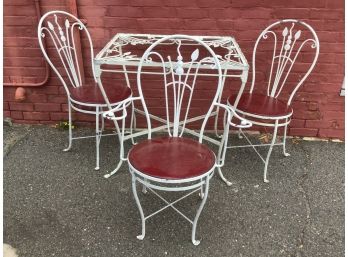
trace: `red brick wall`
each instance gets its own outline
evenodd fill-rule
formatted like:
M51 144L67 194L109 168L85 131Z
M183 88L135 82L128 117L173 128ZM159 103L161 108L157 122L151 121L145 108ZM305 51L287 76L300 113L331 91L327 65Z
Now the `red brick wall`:
M217 35L234 35L250 63L253 44L261 31L269 24L279 19L294 18L306 21L316 30L320 41L320 53L317 65L296 96L294 103L294 114L288 135L301 136L312 136L326 138L344 138L344 97L339 96L344 74L344 0L308 0L304 1L292 0L221 0L217 1L203 0L85 0L77 2L79 17L87 20L87 25L92 36L97 53L116 32L156 33L161 34L175 33ZM28 0L4 0L4 82L15 82L28 83L39 82L43 80L45 70L36 39L36 28L37 22L34 1ZM67 120L65 91L53 73L48 81L43 87L26 87L27 99L18 103L14 99L15 86L4 86L4 114L19 123L57 123L58 120ZM70 11L66 0L45 0L40 3L42 13L56 9ZM86 115L75 115L76 120L83 123L92 121L94 117Z

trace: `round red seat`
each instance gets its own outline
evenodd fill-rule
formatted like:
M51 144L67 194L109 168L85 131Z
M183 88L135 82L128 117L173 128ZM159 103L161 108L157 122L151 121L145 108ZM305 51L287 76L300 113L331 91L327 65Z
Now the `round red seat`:
M161 137L140 142L131 149L128 155L128 160L131 166L142 173L151 176L164 179L183 179L195 177L203 174L211 170L215 164L215 154L211 149L195 140L189 138L173 137Z
M94 104L106 104L106 103L100 90L98 85L94 84L95 85L84 85L80 87L70 89L70 94L72 99L79 102L83 103ZM117 83L113 83L107 82L109 83L103 83L103 87L108 98L111 103L116 103L126 99L131 96L132 92L130 88L126 86Z
M287 117L291 115L293 111L292 108L282 101L276 98L265 95L257 94L253 93L253 94L246 93L248 94L242 94L242 95L237 106L237 110L239 110L245 113L268 117ZM228 104L233 105L237 95L233 95L228 98Z

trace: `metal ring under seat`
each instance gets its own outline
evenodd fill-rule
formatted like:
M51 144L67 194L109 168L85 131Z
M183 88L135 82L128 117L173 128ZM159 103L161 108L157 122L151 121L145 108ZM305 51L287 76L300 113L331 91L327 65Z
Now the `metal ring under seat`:
M160 179L177 180L193 178L204 174L212 170L215 164L215 154L209 147L193 139L181 137L162 137L158 138L150 139L140 142L131 149L128 155L129 164L138 171L146 175Z

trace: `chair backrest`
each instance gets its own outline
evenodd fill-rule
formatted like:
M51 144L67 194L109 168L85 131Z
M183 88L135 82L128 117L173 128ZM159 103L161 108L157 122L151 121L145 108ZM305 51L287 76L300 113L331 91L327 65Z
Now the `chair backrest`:
M251 94L254 89L256 73L256 56L257 52L266 55L265 52L270 52L271 58L270 63L265 62L262 58L262 64L257 64L263 67L269 67L269 75L265 75L268 76L267 95L273 97L277 98L287 86L291 87L287 89L289 96L287 104L290 105L293 98L299 88L303 83L313 69L317 61L319 53L319 41L317 35L311 26L302 21L291 19L287 19L276 22L267 27L259 36L255 44L253 52L252 67L253 71L250 92ZM261 52L260 43L266 47ZM294 69L297 64L301 61L299 68ZM290 79L289 75L292 73L297 73Z
M93 65L94 52L91 37L85 25L77 18L71 14L63 11L50 11L43 15L40 20L38 26L38 38L40 47L45 58L51 67L55 72L64 86L69 95L69 87L71 86L75 88L82 86L83 77L82 79L81 74L83 68L79 62L81 52L77 51L76 40L76 32L80 31L86 34L90 50L93 76L95 81L96 81L94 68ZM48 43L46 48L44 42L45 38L47 43ZM49 56L46 49L52 54ZM53 46L53 51L48 47Z
M182 136L184 131L191 105L192 97L196 87L198 79L204 79L204 74L210 73L217 83L211 82L211 88L217 90L212 94L211 103L205 116L203 115L200 136L200 143L202 138L207 121L211 114L215 103L218 101L218 97L222 90L222 73L219 61L213 50L205 43L196 37L184 35L172 35L170 36L165 36L154 43L147 49L141 58L137 73L137 83L139 96L141 100L145 114L149 131L148 138L151 138L151 126L150 115L143 94L143 77L146 72L144 72L149 62L156 63L161 72L160 76L162 80L159 83L163 84L166 114L166 123L169 136L176 137ZM172 47L171 51L168 49Z

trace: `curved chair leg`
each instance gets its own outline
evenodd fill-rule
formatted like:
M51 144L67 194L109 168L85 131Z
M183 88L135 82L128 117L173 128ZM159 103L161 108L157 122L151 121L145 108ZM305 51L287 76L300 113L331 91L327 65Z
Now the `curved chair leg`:
M231 186L232 184L232 182L228 181L224 176L222 172L221 167L217 167L220 178L225 182L227 186Z
M219 108L218 106L216 109L216 113L214 123L214 129L216 137L220 138L222 136L220 135L219 135L217 130L218 124ZM225 121L225 118L224 119Z
M136 178L134 174L132 172L132 189L135 200L140 213L142 225L142 234L137 236L137 239L142 240L144 239L145 235L145 219L143 211L137 194L136 185Z
M142 189L142 193L145 194L147 193L147 189L145 185L146 184L143 184ZM145 182L148 180L144 179Z
M200 190L199 196L202 200L204 197L204 184L202 184ZM203 180L204 179L201 179L201 183Z
M287 157L291 155L290 154L286 152L286 141L287 129L287 125L289 124L286 124L284 128L283 144L283 155ZM286 120L286 123L288 123L288 117Z
M120 146L120 159L118 163L116 168L111 172L104 175L104 178L108 178L115 174L120 168L122 165L123 161L127 160L126 159L125 160L123 156L124 152L124 149L123 151L124 145L123 139L124 133L124 128L122 128L122 131L121 131L117 122L118 121L113 120L115 127L117 135L119 140Z
M242 130L243 129L239 128L238 133L239 134L237 134L239 139L242 139L243 138L242 134Z
M101 136L100 138L99 121L99 107L96 107L96 137L95 135L96 139L96 165L95 170L99 170L100 169L99 164L99 150L100 140Z
M267 178L267 172L269 159L271 155L272 150L277 136L278 124L278 120L276 120L274 129L273 136L270 147L268 151L265 163L264 172L264 182L267 183L270 181Z
M136 120L134 108L134 104L132 101L131 106L132 109L131 114L130 128L130 132L131 136L133 132L133 125L134 127L134 131L136 128ZM132 139L131 137L131 141L134 146L136 144L133 137Z
M69 128L69 144L67 148L63 149L63 151L69 151L71 149L72 145L72 123L71 104L69 100L68 107L68 112Z
M197 246L198 245L200 244L200 240L196 240L196 230L198 219L205 204L208 196L209 184L209 176L207 176L205 185L204 196L202 201L200 205L194 220L193 225L191 237L192 243Z

